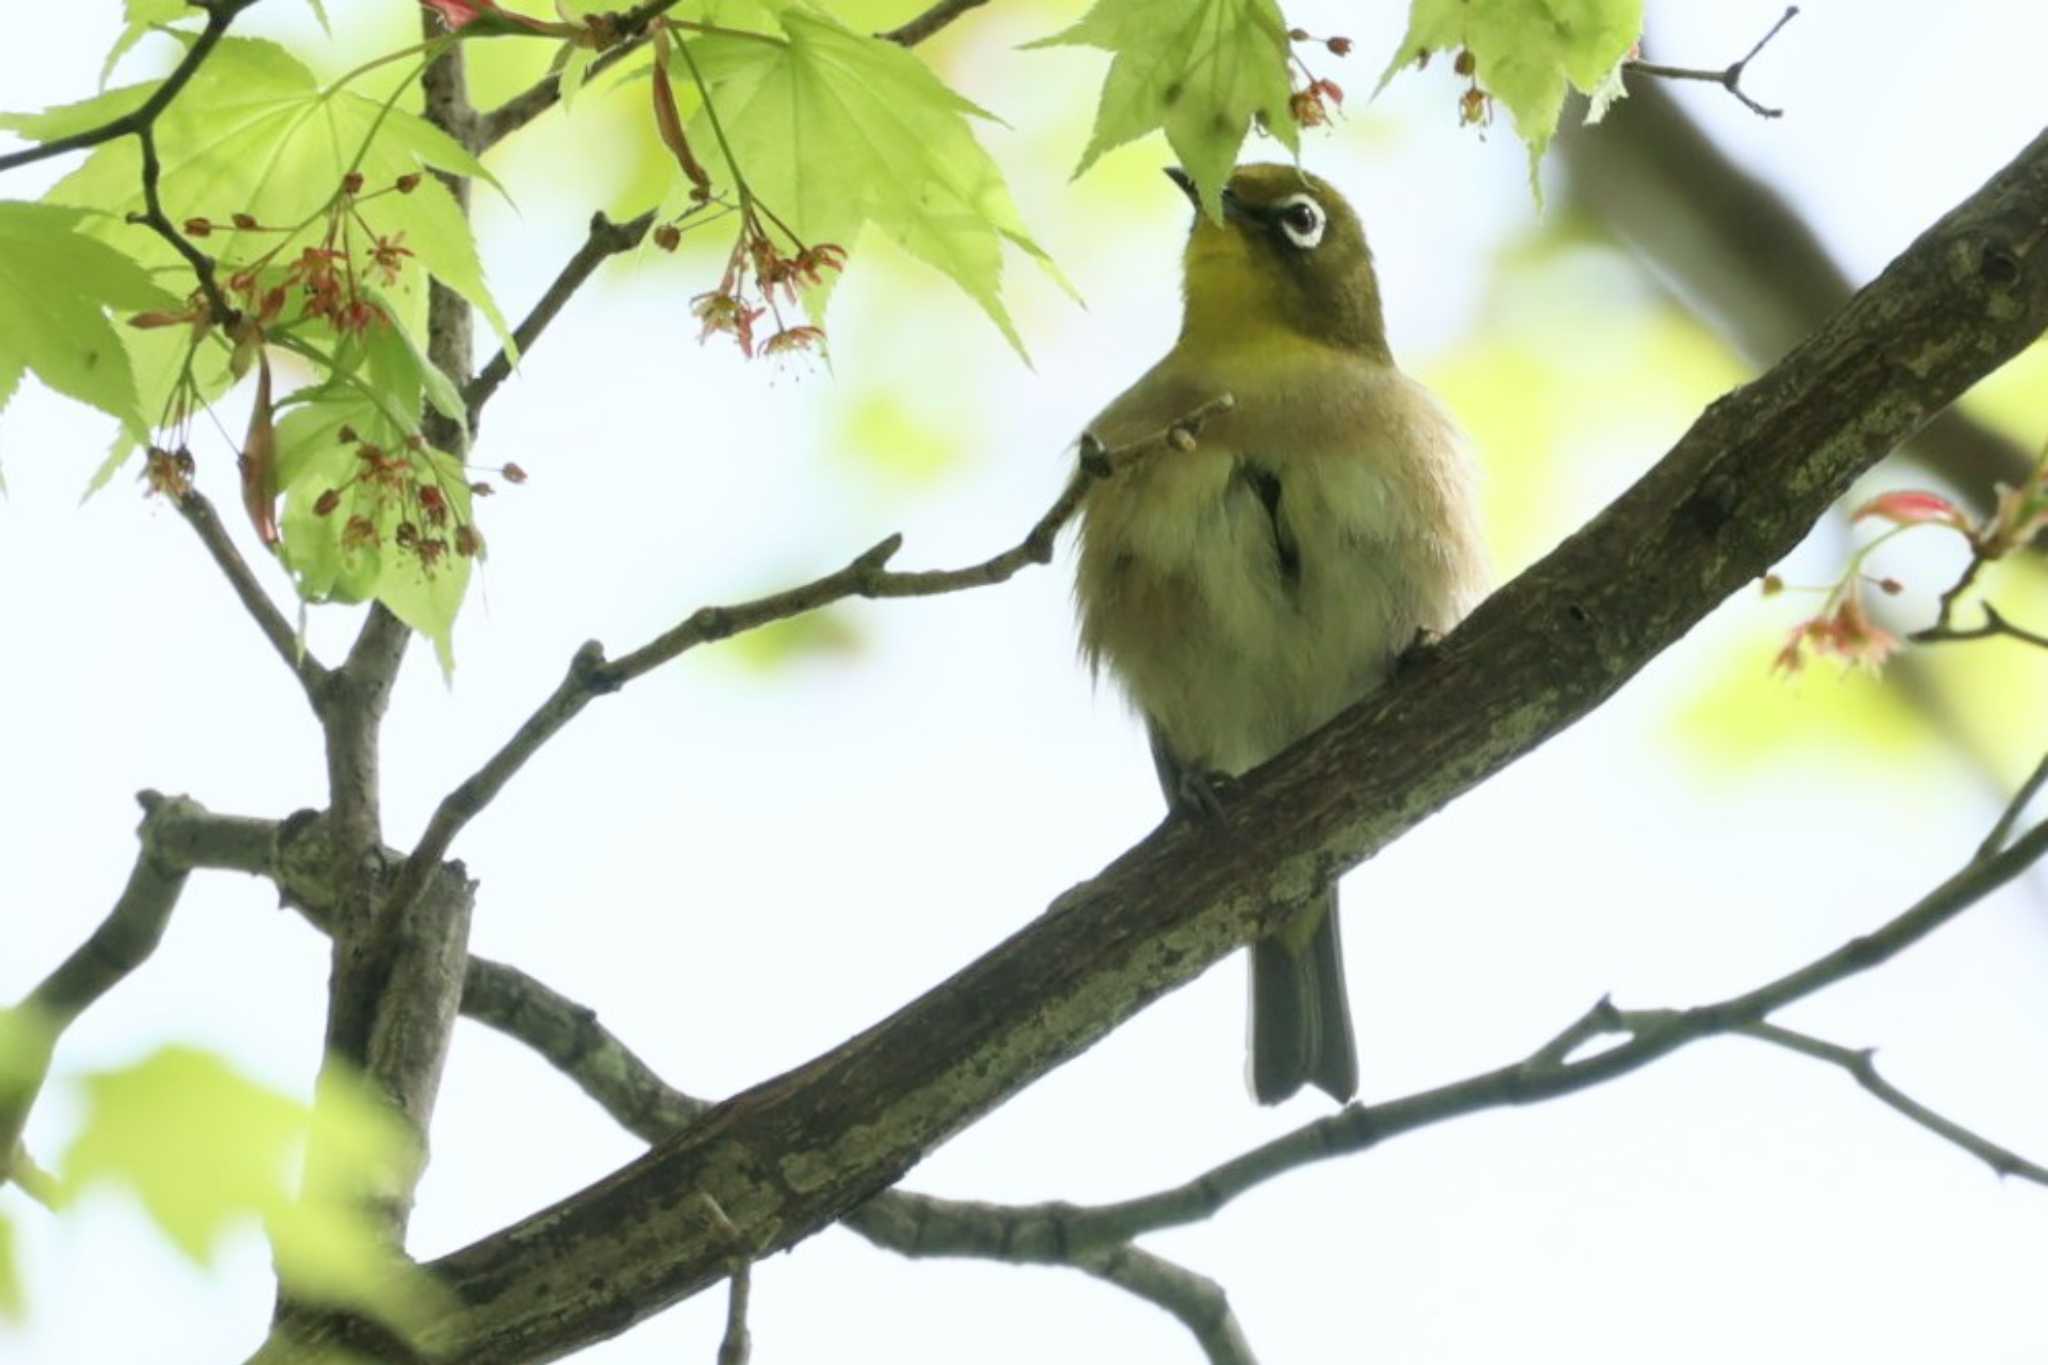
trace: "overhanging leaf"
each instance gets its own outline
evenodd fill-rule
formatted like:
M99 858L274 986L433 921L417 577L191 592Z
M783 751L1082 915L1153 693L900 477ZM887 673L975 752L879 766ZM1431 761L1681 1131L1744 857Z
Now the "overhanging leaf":
M899 46L851 31L816 11L792 7L778 15L787 42L711 36L689 47L709 83L733 160L755 194L809 243L851 244L862 224L873 223L921 259L946 273L983 309L1021 354L1024 346L1001 299L1002 242L1019 247L1071 293L1071 287L1026 229L998 169L976 139L967 119L992 117L947 87L923 62ZM690 126L690 142L721 182L730 186L733 172L707 114L700 113ZM692 80L686 65L674 70L680 85Z
M1289 105L1288 27L1274 0L1099 0L1084 18L1067 30L1027 46L1081 45L1099 47L1115 54L1102 89L1092 135L1074 174L1082 174L1105 152L1161 128L1176 155L1196 183L1205 211L1221 220L1221 194L1255 118L1292 154L1298 153L1298 129Z
M1590 95L1599 90L1643 33L1643 0L1412 0L1408 28L1375 89L1383 89L1399 69L1435 52L1469 49L1475 61L1474 76L1481 87L1503 103L1514 118L1516 130L1529 149L1532 187L1540 159L1554 135L1568 86Z
M32 370L50 388L110 413L132 432L147 427L127 349L105 314L109 307L133 310L176 306L177 300L154 283L139 263L78 230L88 216L76 209L0 200L0 315L8 321L0 330L0 407L15 389L24 370Z

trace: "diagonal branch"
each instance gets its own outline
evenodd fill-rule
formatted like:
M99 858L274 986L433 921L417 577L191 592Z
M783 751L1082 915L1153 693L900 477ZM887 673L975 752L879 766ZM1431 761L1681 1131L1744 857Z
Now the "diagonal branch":
M1738 1031L1743 1034L1843 1068L1867 1092L1906 1118L1985 1162L1998 1176L2014 1176L2048 1187L2048 1168L2027 1159L1924 1106L1888 1082L1876 1068L1872 1049L1854 1049L1761 1021Z
M1740 83L1747 66L1799 12L1797 6L1788 6L1780 18L1753 46L1743 57L1719 70L1670 66L1638 60L1624 62L1624 70L1669 79L1717 83L1758 116L1768 119L1780 118L1784 110L1763 106L1744 91Z
M978 962L838 1049L722 1104L647 1155L588 1189L435 1263L466 1309L428 1326L423 1344L450 1362L564 1354L717 1281L731 1252L677 1205L681 1190L708 1194L762 1254L788 1246L898 1179L938 1143L1270 926L1266 915L1358 863L1593 709L1715 606L1783 556L1856 477L1974 382L2048 329L2048 133L1905 250L1875 283L1768 373L1712 405L1664 459L1596 518L1481 607L1424 661L1240 784L1202 828L1172 820ZM1589 1085L1689 1039L1669 1030L1570 1065L1566 1087L1543 1093L1510 1079L1522 1101ZM1716 1007L1728 1026L1753 1020L1810 986L1799 980ZM1460 1086L1374 1112L1375 1121L1412 1123L1422 1111L1471 1100ZM2045 836L2037 832L1984 866L2008 876Z
M653 209L623 223L613 223L601 210L592 217L586 241L571 258L513 334L516 352L523 357L548 325L604 261L639 245L654 221ZM471 430L475 431L483 406L510 374L512 360L502 348L461 391Z
M317 711L328 670L311 655L286 618L270 598L220 522L210 502L195 489L190 489L172 499L179 513L194 530L252 619L291 672Z
M649 644L608 663L598 642L587 642L573 656L565 678L495 755L441 801L391 893L393 906L408 906L442 863L460 830L487 806L535 753L594 700L697 647L853 597L888 598L932 596L1003 583L1028 566L1049 563L1057 536L1102 471L1114 473L1168 445L1192 445L1207 418L1234 406L1227 393L1202 404L1164 429L1109 452L1091 447L1059 496L1016 546L961 569L901 572L885 567L903 543L901 535L891 535L839 570L803 585L732 606L701 608Z
M479 119L480 148L489 148L529 124L560 101L560 72L550 72ZM595 78L645 46L647 22L673 7L677 0L652 0L622 14L611 29L620 41L593 62L584 80ZM899 27L873 36L907 47L915 46L946 27L967 12L986 4L988 0L939 0L931 8Z
M147 130L183 89L227 31L236 17L258 0L188 0L206 13L206 22L178 64L143 103L136 108L104 124L5 155L0 155L0 172L70 152L96 146L119 137Z
M882 39L908 47L917 45L948 26L965 14L986 4L989 0L939 0L930 7L899 27L874 35Z
M16 1041L29 1050L28 1055L12 1058L15 1081L0 1088L0 1184L12 1176L36 1179L32 1165L15 1170L23 1156L20 1140L26 1119L42 1083L58 1037L77 1017L148 959L157 946L187 878L189 867L166 858L150 836L154 821L177 811L178 800L145 790L136 797L146 813L138 832L140 847L128 881L111 911L85 942L39 984L12 1014Z

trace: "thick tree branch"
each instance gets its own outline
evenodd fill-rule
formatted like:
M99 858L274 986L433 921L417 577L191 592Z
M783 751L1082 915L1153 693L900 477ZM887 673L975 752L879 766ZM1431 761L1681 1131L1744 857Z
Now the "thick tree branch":
M17 1163L25 1156L20 1141L29 1111L41 1087L58 1038L79 1015L146 961L156 948L185 883L189 867L166 857L150 836L154 821L177 805L178 800L145 790L136 797L146 813L138 831L139 849L128 882L108 915L86 940L21 1002L16 1020L20 1035L10 1040L35 1049L32 1055L11 1059L18 1083L0 1088L0 1184L17 1175ZM21 1167L31 1184L34 1180L33 1167Z
M1067 1264L1147 1299L1186 1324L1215 1362L1252 1360L1221 1287L1158 1256L1123 1246L1090 1247L1069 1258L1011 1256L1006 1226L1039 1216L1037 1210L941 1199L893 1189L881 1193L848 1215L844 1225L876 1246L910 1257L967 1256L1004 1261ZM471 955L462 985L461 1013L523 1044L577 1086L629 1132L652 1144L674 1135L711 1106L671 1086L599 1021L595 1011L561 995L516 967ZM147 827L156 846L175 867L240 871L273 879L284 897L321 931L332 933L341 894L325 875L323 817L305 811L283 823L210 813L188 798L165 804ZM443 869L451 887L462 884L458 869ZM383 860L396 864L400 855L386 848Z
M651 209L622 224L614 223L601 211L593 215L585 244L575 253L524 320L515 328L513 337L518 355L524 356L545 329L579 289L605 260L638 246L655 220ZM510 374L512 362L507 352L501 349L461 391L471 429L475 430L485 403Z
M429 1353L450 1361L550 1358L612 1333L717 1279L732 1252L677 1208L683 1190L710 1196L761 1254L789 1245L899 1179L929 1148L1271 925L1265 916L1363 859L1588 712L1721 601L1786 553L1855 478L1968 386L2048 328L2048 133L1927 233L1841 313L1764 377L1715 403L1663 461L1591 523L1479 609L1424 662L1245 780L1225 799L1220 823L1172 821L965 971L839 1049L720 1105L662 1146L594 1186L436 1264L468 1307L428 1329ZM1667 1031L1571 1065L1571 1087L1589 1084L1687 1038ZM1749 1022L1791 996L1769 991L1720 1006L1731 1022ZM1411 1110L1465 1099L1436 1092L1410 1102Z
M326 668L311 656L293 628L256 579L254 573L221 524L210 502L194 488L172 498L174 505L199 538L228 581L238 599L305 692L317 713L327 672Z
M118 137L147 130L183 89L237 17L258 0L188 0L206 13L206 22L179 63L143 103L127 113L104 124L0 157L0 172L76 150L93 147Z

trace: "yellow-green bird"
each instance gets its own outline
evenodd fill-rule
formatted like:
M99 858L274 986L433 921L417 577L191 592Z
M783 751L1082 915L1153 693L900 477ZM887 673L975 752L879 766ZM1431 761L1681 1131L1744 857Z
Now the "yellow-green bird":
M1258 766L1381 683L1419 634L1447 632L1486 590L1487 574L1470 465L1454 427L1426 391L1395 368L1386 339L1379 288L1359 217L1329 184L1290 165L1241 166L1223 191L1220 223L1203 214L1188 176L1169 171L1198 207L1184 255L1184 321L1172 350L1090 424L1086 434L1110 450L1146 440L1227 393L1235 406L1205 420L1193 447L1168 445L1091 489L1082 508L1076 592L1083 654L1093 669L1108 668L1146 722L1161 783L1171 809L1198 807L1216 782ZM1251 949L1250 1084L1260 1103L1277 1103L1310 1082L1341 1102L1355 1095L1359 1076L1332 885Z

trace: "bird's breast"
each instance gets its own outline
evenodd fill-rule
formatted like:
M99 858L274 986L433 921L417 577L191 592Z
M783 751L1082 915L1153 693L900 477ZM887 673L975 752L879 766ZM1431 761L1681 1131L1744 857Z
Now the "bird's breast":
M1283 387L1281 407L1246 400L1205 428L1195 449L1163 448L1092 490L1083 508L1077 587L1083 653L1093 666L1106 667L1184 765L1235 774L1262 762L1377 684L1420 626L1447 630L1475 594L1481 570L1459 455L1440 417L1408 429L1402 422L1343 420L1343 403L1306 421L1290 419Z

